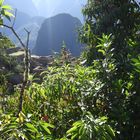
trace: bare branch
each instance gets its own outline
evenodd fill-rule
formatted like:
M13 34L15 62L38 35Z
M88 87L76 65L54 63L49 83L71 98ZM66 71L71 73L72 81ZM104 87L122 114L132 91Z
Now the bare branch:
M24 30L25 30L27 34L27 39L26 46L28 49L29 43L29 39L31 31L28 31L25 27Z
M29 68L29 58L30 60L29 55L29 51L28 47L29 43L30 31L28 31L28 30L24 28L24 29L27 33L27 40L25 48L25 56L24 60L25 58L24 62L25 66L24 75L24 79L20 94L19 110L19 114L21 112L23 107L22 108L23 104L23 97L26 86L28 82Z
M14 27L16 19L17 13L17 9L15 9L15 12L14 17L15 15L13 22L12 27Z
M7 28L11 30L18 40L23 48L24 48L25 54L25 58L24 63L25 67L24 72L24 77L23 82L20 93L19 104L19 110L18 114L19 113L22 111L23 105L23 98L26 86L28 82L29 68L29 48L28 50L29 40L30 34L31 32L26 29L24 29L27 33L27 39L26 46L24 43L17 33L14 29L13 26L14 26L14 22L12 26L9 26L4 24L0 24L0 26L6 27Z
M16 32L12 26L9 26L4 24L0 24L0 26L2 26L10 29L14 34L19 41L23 48L26 48L25 44L22 42L22 40Z

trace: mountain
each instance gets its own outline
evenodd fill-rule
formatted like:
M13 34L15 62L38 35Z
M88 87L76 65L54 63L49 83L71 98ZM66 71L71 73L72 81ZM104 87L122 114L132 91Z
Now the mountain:
M6 25L10 25L13 24L13 20L15 22L14 24L14 28L17 29L22 26L26 24L31 18L28 14L25 13L18 10L17 9L16 16L15 18L11 18L12 20L10 23L6 18L4 21L4 22Z
M25 22L27 23L19 27L16 31L20 36L23 42L26 43L27 37L27 33L25 32L25 28L26 29L32 33L30 33L29 48L32 50L34 48L38 34L38 32L40 28L42 23L45 19L44 17L41 17L37 16L39 17L34 17L29 20L27 21L29 22ZM16 37L12 34L11 33L10 37L16 45L17 46L21 47L20 46L20 44Z
M5 4L8 4L17 9L17 12L15 21L14 28L24 42L26 41L27 35L24 29L25 28L30 31L31 31L30 40L29 46L31 50L36 46L36 41L38 34L38 32L42 23L45 19L45 18L41 17L44 15L45 17L49 17L57 14L63 12L61 13L67 12L65 13L70 13L75 17L82 19L82 14L80 13L81 9L80 10L81 5L82 4L78 2L79 0L74 1L74 2L70 0L67 1L63 0L56 1L52 0L51 1L49 0L5 0ZM2 28L4 29L0 29L0 33L1 32L5 35L9 36L16 45L16 46L20 46L19 42L10 30L8 29ZM12 22L7 21L9 20L4 20L4 23L8 25L12 25L13 21L12 19ZM39 11L42 16L41 16L38 16L38 11ZM59 45L60 46L62 45L63 39ZM49 27L50 25L48 24L47 26ZM50 20L47 22L50 23ZM82 0L80 1L84 1L86 0ZM67 26L67 28L71 28L69 27ZM50 19L52 18L47 18ZM80 21L79 22L81 25Z
M48 55L52 54L53 51L57 52L61 52L60 51L62 44L63 40L65 42L67 47L74 56L76 56L80 55L81 48L81 44L79 44L77 40L78 36L77 30L81 25L81 23L79 19L71 16L72 15L66 14L59 14L55 16L47 19L44 21L39 31L37 39L35 48L33 50L33 54L40 55Z
M31 16L31 17L39 15L38 14L38 12L35 5L32 1L33 0L5 0L5 4L11 5L13 9L18 9L18 10L27 14Z
M8 22L10 21L5 18L4 20L4 24L11 26L13 25L13 21L14 22L14 26L13 26L15 30L16 30L22 26L24 26L27 22L28 24L28 21L32 18L30 16L22 12L18 11L17 12L15 20L14 18L11 18L11 22ZM6 28L1 28L0 31L1 32L5 35L9 36L14 33L10 32L12 31Z
M31 31L30 35L29 48L32 50L35 45L38 34L38 32L40 28L41 25L45 19L44 17L37 16L32 18L28 15L22 12L18 11L17 10L17 15L15 21L14 28L15 30L18 34L24 43L25 42L26 42L27 37L27 33L25 32L25 28L29 31ZM21 47L21 45L15 36L11 31L12 30L10 30L6 28L1 28L0 31L3 35L9 36L9 38L17 45L15 46ZM13 23L14 18L10 23L8 20L4 19L4 23L7 25L11 26Z

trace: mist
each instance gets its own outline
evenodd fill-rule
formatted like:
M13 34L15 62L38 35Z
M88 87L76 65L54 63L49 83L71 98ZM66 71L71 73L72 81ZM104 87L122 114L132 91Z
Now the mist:
M87 0L55 0L23 0L5 0L6 5L7 4L10 4L14 9L18 9L18 11L25 13L32 17L38 16L42 16L46 18L54 16L61 13L67 13L73 16L78 18L83 22L82 8L86 3Z

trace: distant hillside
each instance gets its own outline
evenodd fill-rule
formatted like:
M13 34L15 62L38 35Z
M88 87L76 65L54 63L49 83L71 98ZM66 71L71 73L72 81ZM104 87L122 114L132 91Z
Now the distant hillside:
M24 29L25 28L29 31L31 31L30 35L29 48L32 50L34 48L38 34L38 32L42 23L43 22L45 18L41 17L36 17L32 18L25 24L21 26L16 31L20 36L24 42L26 42L27 36L27 34ZM20 43L19 42L12 33L10 36L10 37L16 45L16 46L20 47Z
M53 51L57 52L61 52L60 51L62 44L63 40L65 42L67 47L74 56L78 56L80 54L81 48L81 44L79 44L77 40L78 36L77 30L81 25L81 23L79 19L71 16L72 15L66 14L60 14L53 17L46 19L43 23L39 31L37 39L35 48L33 50L33 54L42 55L48 55L52 54Z
M21 27L25 25L30 21L31 17L28 15L18 10L16 16L15 20L13 17L11 22L9 22L5 17L4 22L4 24L11 26L13 25L13 20L14 22L14 29L17 30ZM0 28L0 32L4 35L9 36L9 37L13 35L13 34L10 29L4 28Z
M22 12L18 11L17 10L17 15L15 21L14 28L18 34L22 39L25 42L27 38L27 34L24 29L26 28L27 30L31 31L30 38L29 46L31 50L32 50L32 49L35 45L38 34L38 32L42 23L45 19L46 18L37 16L32 18L28 15ZM1 28L0 31L1 33L2 31L3 35L5 35L9 36L9 38L17 45L15 46L21 47L19 42L15 36L11 31L11 30L5 28ZM13 22L14 21L10 22L9 21L5 19L4 22L7 25L11 26Z
M29 15L18 10L17 9L17 13L15 19L13 18L10 19L15 20L14 28L17 29L22 26L26 24L31 18ZM9 22L8 20L5 20L5 24L10 25L14 22L13 21Z

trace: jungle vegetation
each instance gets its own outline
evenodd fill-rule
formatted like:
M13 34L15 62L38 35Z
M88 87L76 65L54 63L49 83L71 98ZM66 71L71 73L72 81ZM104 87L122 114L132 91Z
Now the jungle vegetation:
M56 65L49 66L47 70L41 73L43 79L41 83L34 82L34 78L30 78L30 74L25 67L25 74L29 74L27 81L23 85L25 84L22 98L21 97L21 90L20 86L16 86L13 93L9 93L8 89L7 78L8 71L4 71L2 68L9 69L5 66L9 66L10 57L5 54L5 47L10 47L9 39L5 37L0 38L0 59L4 64L0 69L0 140L139 140L140 138L140 84L140 8L134 0L88 0L82 11L85 18L85 23L79 31L79 40L87 46L78 59L74 63L66 60L63 56L68 54L62 51L62 55L56 60ZM4 26L3 19L8 17L9 21L13 16L10 11L11 7L7 5L3 5L3 0L0 0L0 24ZM64 61L60 66L58 60ZM28 63L24 62L25 66L29 66ZM21 99L22 99L22 107L21 104ZM26 48L28 46L22 46Z

